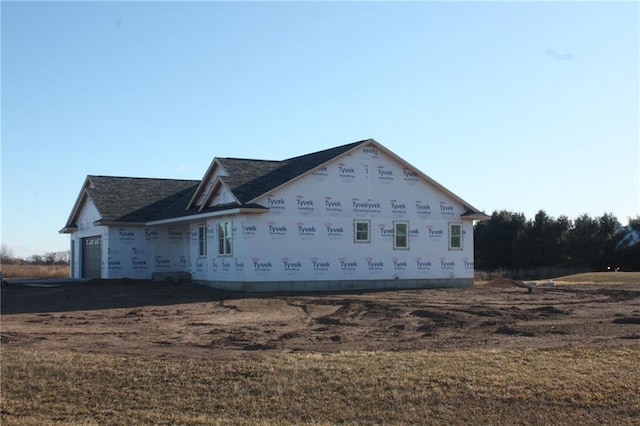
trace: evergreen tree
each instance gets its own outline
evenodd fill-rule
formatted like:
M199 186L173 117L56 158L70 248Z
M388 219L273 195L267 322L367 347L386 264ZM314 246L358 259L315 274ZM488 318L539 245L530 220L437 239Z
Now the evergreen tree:
M613 214L607 213L595 219L584 213L573 221L563 215L555 219L542 210L538 211L532 220L527 220L523 214L503 210L493 212L490 220L477 223L474 229L476 264L479 269L490 270L501 269L516 270L553 267L570 267L596 271L619 267L625 270L640 270L640 243L634 244L622 239L632 228L640 232L640 216L634 219L629 219L629 227L623 228Z
M512 269L517 267L514 256L514 245L517 235L524 229L526 222L524 214L520 213L514 213L503 210L499 212L493 212L492 216L490 220L477 223L474 232L474 238L476 254L478 260L477 267L484 269L494 269L505 268Z

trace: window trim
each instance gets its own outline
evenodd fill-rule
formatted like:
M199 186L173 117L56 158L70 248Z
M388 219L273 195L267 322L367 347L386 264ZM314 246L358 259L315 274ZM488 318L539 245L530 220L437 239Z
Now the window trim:
M457 250L463 250L462 236L463 234L463 224L460 222L450 222L448 228L448 248L450 251ZM459 230L459 234L455 235L453 230L456 226ZM454 238L458 238L458 244L454 246L453 242Z
M198 227L198 257L207 257L207 247L208 225L203 225Z
M409 250L409 222L405 220L397 220L393 222L393 250ZM405 238L405 245L398 245L398 238L403 236L398 234L398 225L404 225L405 227L404 240Z
M232 221L221 221L217 223L217 234L218 248L218 256L233 256L233 226Z
M354 219L353 224L353 237L354 243L363 244L371 243L371 220L367 219ZM357 226L361 224L366 224L367 229L366 230L366 237L365 239L358 238L358 232L365 232L365 231L359 230Z

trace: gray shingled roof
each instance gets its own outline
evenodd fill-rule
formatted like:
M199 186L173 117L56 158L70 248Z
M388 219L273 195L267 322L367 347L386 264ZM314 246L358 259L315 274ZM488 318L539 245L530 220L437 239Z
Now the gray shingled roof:
M184 180L141 178L98 176L91 175L87 178L90 183L87 192L102 217L101 222L145 222L165 217L168 213L176 207L176 202L191 196L199 184L198 180ZM180 210L184 211L187 202L183 201Z
M235 204L212 207L200 211L195 207L186 209L201 181L195 180L183 180L102 176L88 175L86 191L100 214L102 223L143 223L239 207ZM372 140L368 139L349 144L280 161L274 161L230 158L217 158L229 175L221 178L244 207L257 208L265 208L252 203L246 204L252 200L356 147ZM75 217L71 216L64 229L76 228Z
M289 181L303 174L360 145L371 140L367 139L349 144L280 161L261 161L244 159L218 158L218 161L231 176L222 178L239 201L244 204L257 197L268 192Z
M227 158L217 158L218 162L222 165L229 176L222 177L221 179L230 189L239 201L244 204L252 198L247 198L247 194L257 192L261 194L268 191L268 189L263 191L264 187L260 184L259 179L262 177L270 174L287 164L283 161L269 161L245 159Z

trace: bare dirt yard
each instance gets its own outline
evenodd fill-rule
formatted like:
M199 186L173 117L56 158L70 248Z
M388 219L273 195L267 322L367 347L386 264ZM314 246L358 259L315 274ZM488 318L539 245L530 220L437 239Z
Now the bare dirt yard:
M308 425L345 424L480 424L637 425L640 413L640 272L575 275L555 280L554 286L540 281L531 294L524 283L501 279L477 284L475 288L324 294L247 295L224 292L192 284L127 281L95 281L86 283L26 282L1 288L1 337L0 424L9 425L103 424L107 425L166 424L230 425L283 424Z
M223 292L193 284L119 280L92 281L87 283L21 285L11 284L1 290L1 342L3 347L125 355L159 358L218 359L245 357L252 358L280 353L336 353L344 351L430 351L552 349L579 347L637 346L640 342L640 282L632 275L625 283L601 283L557 281L553 287L540 282L530 294L522 282L499 279L468 289L441 289L331 294L311 294L251 295Z

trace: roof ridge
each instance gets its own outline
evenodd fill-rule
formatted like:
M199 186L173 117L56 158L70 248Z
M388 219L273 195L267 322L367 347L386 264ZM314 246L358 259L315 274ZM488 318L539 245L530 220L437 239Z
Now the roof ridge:
M255 159L246 158L228 157L217 157L218 160L228 160L247 161L262 162L281 163L286 161L284 160L275 160Z
M187 179L165 178L142 177L124 176L119 176L97 175L87 175L87 177L92 178L98 178L121 179L125 179L148 180L160 180L173 181L196 182L200 182L200 179Z
M355 147L364 143L375 141L371 138L358 141L330 148L324 149L310 153L304 154L286 159L283 161L288 161L300 159L300 158L312 156L320 154L331 151L342 151L349 147Z

